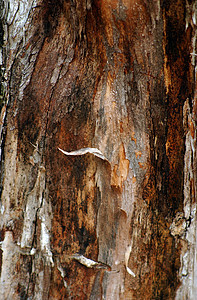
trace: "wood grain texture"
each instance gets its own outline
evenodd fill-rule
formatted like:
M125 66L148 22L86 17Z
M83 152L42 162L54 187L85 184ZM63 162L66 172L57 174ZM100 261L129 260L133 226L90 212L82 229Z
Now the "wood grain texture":
M2 112L1 213L1 296L10 299L96 299L179 299L183 296L194 299L196 284L191 282L195 275L185 256L191 257L196 245L195 239L190 238L196 227L196 213L194 209L196 202L196 99L194 69L195 61L191 53L195 52L196 37L195 10L195 1L160 1L94 0L52 1L38 0L23 5L18 1L11 1L10 8L3 0L2 29L3 33L2 48L5 88ZM66 151L64 156L58 149Z

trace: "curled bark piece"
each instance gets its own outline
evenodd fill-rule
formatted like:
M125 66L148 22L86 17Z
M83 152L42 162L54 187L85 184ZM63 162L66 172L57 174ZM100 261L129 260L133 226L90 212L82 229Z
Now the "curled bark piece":
M134 273L128 266L129 259L131 251L131 246L128 246L128 247L125 253L125 266L127 271L131 276L135 277L136 275Z
M73 156L84 155L88 153L92 154L97 157L108 162L109 162L107 158L103 155L101 151L96 148L82 148L78 150L69 152L65 151L60 148L58 148L62 153L69 156Z
M136 276L132 270L128 267L126 267L127 272L132 276L135 277Z
M70 293L70 289L65 279L64 278L66 275L66 273L63 268L59 260L59 258L57 258L57 268L59 271L63 280L64 286L68 291L69 295Z
M79 263L89 268L104 269L111 270L110 266L107 265L103 263L94 261L94 260L89 259L84 256L77 253L72 255L71 254L70 258L77 260Z

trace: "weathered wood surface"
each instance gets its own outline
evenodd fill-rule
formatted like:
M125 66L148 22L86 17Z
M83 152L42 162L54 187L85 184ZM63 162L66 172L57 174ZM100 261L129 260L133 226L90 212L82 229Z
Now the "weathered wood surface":
M33 1L5 0L0 2L2 14L0 26L1 102L1 214L0 222L1 253L1 274L0 293L2 299L197 299L196 224L196 143L197 99L195 78L196 54L196 25L197 4L193 1L97 0L51 1L41 0ZM76 151L85 148L95 148L73 156L60 152L58 148L67 152Z

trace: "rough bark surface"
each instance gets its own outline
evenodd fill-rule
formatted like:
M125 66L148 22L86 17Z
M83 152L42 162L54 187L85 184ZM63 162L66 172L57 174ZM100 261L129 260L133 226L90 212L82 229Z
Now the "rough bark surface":
M0 1L2 14L0 24L1 108L1 200L0 237L1 241L0 260L1 269L0 299L197 299L196 189L197 185L196 166L196 133L197 111L196 63L197 7L195 0L162 1L130 0L50 0L23 1L15 0ZM76 152L63 154L58 148L68 152Z

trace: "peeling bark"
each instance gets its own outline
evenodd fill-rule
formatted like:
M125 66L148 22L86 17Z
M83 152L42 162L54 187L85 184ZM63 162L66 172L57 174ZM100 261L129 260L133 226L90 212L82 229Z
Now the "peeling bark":
M196 124L197 120L196 87L196 19L197 9L195 1L157 1L95 0L55 1L35 0L29 1L5 0L0 2L2 12L0 25L1 135L1 208L0 231L1 246L0 255L1 273L0 294L3 299L196 299L196 186Z

